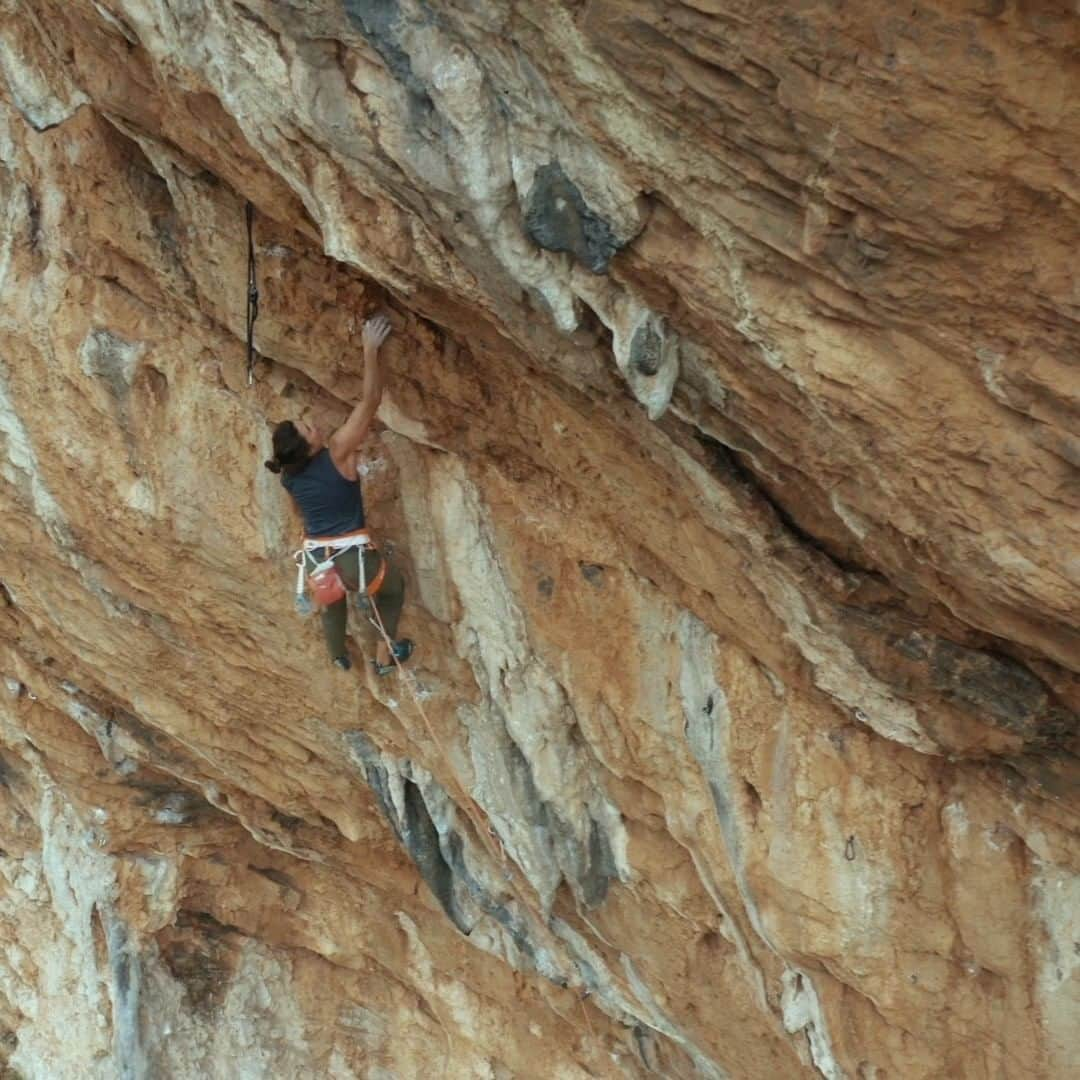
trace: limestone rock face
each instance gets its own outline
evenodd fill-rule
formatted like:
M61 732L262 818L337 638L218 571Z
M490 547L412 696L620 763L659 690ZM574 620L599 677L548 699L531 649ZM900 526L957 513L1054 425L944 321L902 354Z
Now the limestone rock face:
M1080 18L1072 5L1005 0L887 4L745 0L0 0L0 1070L29 1078L588 1077L1064 1078L1080 1071L1078 398L1080 394ZM329 666L317 627L292 611L297 521L264 461L278 419L339 423L362 392L361 324L378 309L391 313L387 389L361 468L370 522L408 578L403 630L419 642L409 678L372 676L370 636L354 613L354 670ZM245 342L248 201L261 297L250 383Z

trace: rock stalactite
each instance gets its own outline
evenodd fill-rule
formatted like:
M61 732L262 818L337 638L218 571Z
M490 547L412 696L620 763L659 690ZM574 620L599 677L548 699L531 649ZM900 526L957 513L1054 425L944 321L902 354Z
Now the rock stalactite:
M0 1072L15 1077L445 1077L1064 1078L1080 1071L1080 605L1076 357L1080 352L1080 14L1055 3L671 2L667 0L0 0ZM408 681L334 669L289 599L297 524L265 460L274 421L307 416L333 427L362 392L361 322L378 309L391 313L387 389L361 468L370 521L406 572L408 633L420 643ZM254 378L248 386L245 318L249 200L261 288Z

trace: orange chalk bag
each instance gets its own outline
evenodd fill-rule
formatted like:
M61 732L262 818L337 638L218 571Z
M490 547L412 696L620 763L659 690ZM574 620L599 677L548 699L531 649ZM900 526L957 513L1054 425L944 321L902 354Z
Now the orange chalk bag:
M346 595L346 588L332 559L320 564L308 575L308 587L313 601L321 607L328 607L340 600Z

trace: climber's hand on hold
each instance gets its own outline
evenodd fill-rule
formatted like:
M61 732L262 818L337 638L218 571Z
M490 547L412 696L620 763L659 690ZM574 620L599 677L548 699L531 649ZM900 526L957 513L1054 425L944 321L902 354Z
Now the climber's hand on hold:
M362 332L362 340L364 348L364 375L361 401L354 408L345 423L331 435L328 445L334 464L344 477L355 479L355 455L366 437L379 407L383 390L382 364L379 360L379 349L391 332L390 320L386 314L381 313L366 320Z
M365 321L362 332L362 340L365 350L376 350L385 342L391 331L391 325L388 317L384 314L379 314Z

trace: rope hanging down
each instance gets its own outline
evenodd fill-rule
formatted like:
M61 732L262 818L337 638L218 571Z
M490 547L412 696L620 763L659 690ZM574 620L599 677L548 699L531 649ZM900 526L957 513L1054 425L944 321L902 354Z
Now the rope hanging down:
M541 925L549 925L547 919L524 894L507 865L508 857L500 837L492 824L485 820L486 814L459 781L456 786L463 802L458 804L466 819L470 821L482 846L493 861L502 868L504 881L522 909L533 915ZM397 668L399 676L406 686L436 748L453 773L450 757L423 707L415 682L414 676L403 667L394 650L394 644L383 623L377 601L370 604L369 622L387 645L391 659ZM586 989L579 999L589 1031L594 1034L585 1001L592 991ZM574 902L580 916L580 907ZM447 1076L444 1063L443 1076ZM623 993L630 993L628 986Z
M249 200L246 204L246 220L248 247L247 331L247 384L252 386L254 375L254 367L256 355L253 335L255 322L258 316L259 293L257 283L253 231L254 206Z

